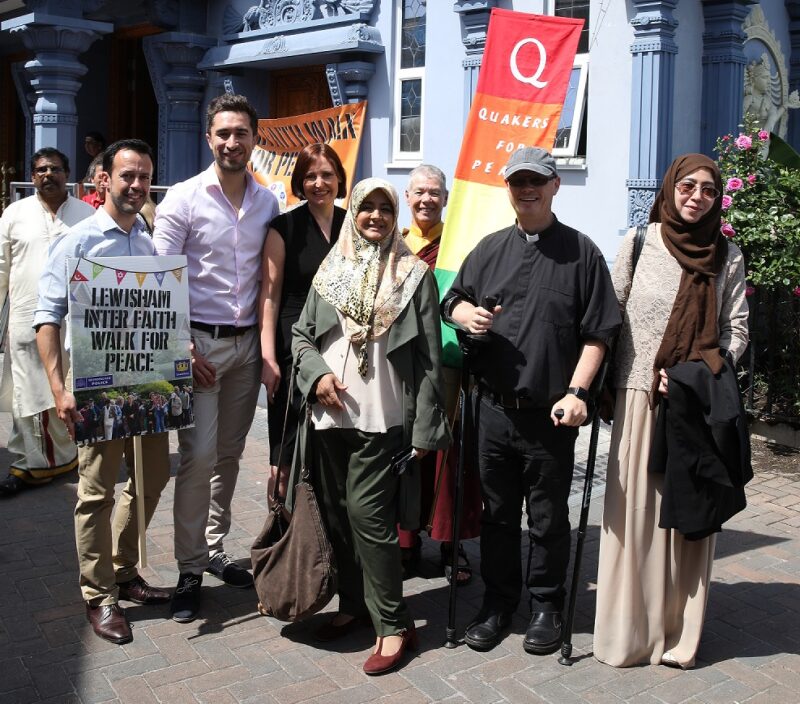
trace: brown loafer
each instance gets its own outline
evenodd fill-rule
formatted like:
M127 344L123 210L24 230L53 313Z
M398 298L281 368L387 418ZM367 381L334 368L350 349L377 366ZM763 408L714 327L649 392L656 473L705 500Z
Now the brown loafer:
M133 638L130 626L123 610L117 603L94 607L87 603L86 606L87 618L96 634L101 638L116 644L122 644L131 642Z
M149 585L141 576L137 575L135 578L123 583L118 583L119 593L119 599L133 602L139 604L150 604L166 602L170 600L170 593L166 590Z
M379 675L395 670L400 664L404 655L407 650L416 651L418 647L418 640L415 628L416 627L412 626L401 633L402 641L400 647L396 653L392 655L384 656L380 652L370 655L363 667L363 671L368 675Z

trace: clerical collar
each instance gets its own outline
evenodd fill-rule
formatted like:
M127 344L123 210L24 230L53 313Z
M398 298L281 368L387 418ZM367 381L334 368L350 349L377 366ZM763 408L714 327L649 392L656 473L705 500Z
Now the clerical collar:
M537 243L541 238L545 238L551 234L555 229L558 222L554 214L553 221L545 228L537 233L529 233L522 228L519 224L519 222L516 222L516 227L521 236L525 239L527 243Z

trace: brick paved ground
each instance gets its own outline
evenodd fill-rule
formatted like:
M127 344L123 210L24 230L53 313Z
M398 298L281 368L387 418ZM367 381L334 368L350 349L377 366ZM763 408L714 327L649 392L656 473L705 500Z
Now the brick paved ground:
M558 664L554 656L537 658L524 653L521 644L528 617L524 606L515 617L513 633L491 652L480 654L462 645L452 651L442 647L447 611L447 586L434 565L436 545L425 544L422 576L405 582L422 649L401 671L377 679L364 676L360 669L373 639L366 629L347 643L322 650L311 642L310 631L322 617L305 624L287 625L256 616L254 592L233 590L207 575L204 586L204 619L191 624L177 624L168 619L168 606L131 606L126 610L134 626L134 642L118 647L95 638L86 622L78 588L72 524L76 476L0 503L0 702L208 702L214 704L238 702L347 702L513 702L567 704L743 702L782 704L800 700L800 476L761 472L748 487L750 505L720 537L707 621L696 669L688 672L649 666L616 671L591 658L591 634L602 483L595 489L574 640L577 662L569 669ZM260 410L248 444L234 506L235 525L227 547L243 558L264 519L265 413ZM173 586L177 576L172 556L171 482L148 534L149 565L143 573L154 584ZM460 591L459 633L479 603L481 587L478 579ZM4 446L10 419L0 415L0 445ZM474 566L478 561L477 544L467 545ZM8 467L7 453L0 449L0 468Z

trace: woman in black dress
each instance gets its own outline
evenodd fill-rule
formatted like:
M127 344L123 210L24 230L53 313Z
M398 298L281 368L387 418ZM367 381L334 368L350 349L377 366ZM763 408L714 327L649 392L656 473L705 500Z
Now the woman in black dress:
M280 465L281 475L285 477L292 459L300 398L293 399L287 418L292 358L291 349L291 327L299 318L318 267L338 238L346 211L335 205L335 200L347 195L346 176L342 163L333 148L326 144L316 143L305 147L298 155L291 181L291 188L294 195L305 202L272 221L264 248L262 264L262 284L260 296L261 324L261 344L263 363L262 379L270 402L268 417L270 448L270 460L273 470ZM287 421L284 434L284 417Z

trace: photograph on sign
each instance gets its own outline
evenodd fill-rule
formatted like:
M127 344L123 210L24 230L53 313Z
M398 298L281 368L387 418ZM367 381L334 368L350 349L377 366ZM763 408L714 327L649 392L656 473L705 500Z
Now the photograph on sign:
M185 255L144 257L72 258L67 259L69 287L69 339L72 386L80 419L76 424L75 441L82 445L123 437L168 431L193 425L193 395L190 344L188 283Z

